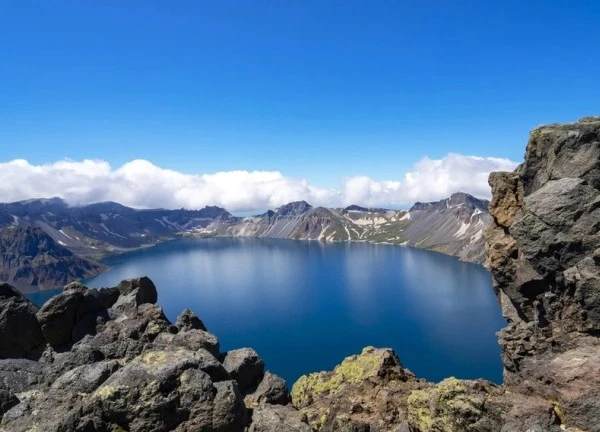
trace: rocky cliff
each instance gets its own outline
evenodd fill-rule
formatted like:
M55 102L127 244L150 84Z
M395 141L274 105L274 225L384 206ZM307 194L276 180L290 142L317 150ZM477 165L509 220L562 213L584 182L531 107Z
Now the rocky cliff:
M590 431L600 430L600 121L600 117L589 117L572 124L543 126L532 131L524 162L514 173L495 173L489 178L494 194L489 210L494 220L487 233L489 261L500 303L509 325L498 335L502 348L506 384L524 391L539 394L555 402L565 423Z

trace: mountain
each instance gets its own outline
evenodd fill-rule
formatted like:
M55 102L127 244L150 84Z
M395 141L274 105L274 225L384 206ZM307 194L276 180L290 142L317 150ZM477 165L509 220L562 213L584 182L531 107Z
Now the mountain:
M172 324L157 304L156 286L146 277L122 281L118 286L96 290L73 283L38 309L13 287L0 283L0 430L13 432L48 431L113 432L117 431L298 432L380 431L385 432L600 432L600 119L592 117L570 125L552 125L533 131L524 162L514 173L494 173L489 177L494 197L490 205L493 218L485 233L494 288L508 325L498 333L504 370L504 383L497 385L483 379L469 380L450 377L436 383L420 379L403 366L393 349L368 347L342 361L333 370L306 374L293 383L291 393L283 379L268 371L258 353L250 347L223 352L218 339L191 310L184 310ZM409 212L411 220L423 218L437 224L441 244L456 226L436 222L444 215L468 226L460 231L479 232L479 214L472 213L484 203L459 193L448 200L426 204L417 203ZM282 218L327 218L322 209L295 204L280 212L261 216L280 225ZM346 210L363 214L378 212L354 207ZM467 353L464 362L478 362Z
M226 227L211 225L206 227L206 234L241 236L290 238L294 239L332 241L363 241L393 243L429 249L460 257L464 261L482 263L484 260L483 231L490 218L487 209L488 201L478 199L463 193L456 193L447 199L432 203L416 203L409 211L401 210L370 209L354 205L341 209L336 209L310 206L304 202L287 204L276 212L268 212L262 215L243 219L237 223Z
M103 265L76 255L64 246L58 243L39 227L25 227L14 226L0 230L0 282L7 282L24 291L64 285L72 281L84 279L98 274L106 269Z
M354 205L344 208L313 207L305 201L292 202L260 215L237 218L223 208L213 206L197 210L133 209L114 202L105 202L73 207L59 198L39 199L0 204L0 232L7 231L29 237L29 241L49 241L41 238L42 233L53 241L53 248L71 252L73 256L64 262L65 273L60 277L57 272L51 277L30 277L30 289L54 287L74 278L76 273L74 259L81 258L80 274L89 275L97 272L87 260L96 260L108 255L155 244L184 235L283 238L302 240L335 241L356 241L381 242L429 249L456 256L465 261L482 263L484 258L483 229L490 219L487 209L488 202L463 193L457 193L447 199L431 203L417 203L409 210L392 210L362 207ZM4 274L13 274L14 256L10 265L5 263ZM22 278L19 287L27 287L27 278ZM62 255L54 253L56 259L63 260Z

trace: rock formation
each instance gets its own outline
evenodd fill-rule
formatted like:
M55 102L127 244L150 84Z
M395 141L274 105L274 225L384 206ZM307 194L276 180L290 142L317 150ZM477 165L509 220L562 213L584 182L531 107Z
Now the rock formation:
M508 324L499 334L505 372L505 384L495 385L486 381L449 378L435 384L416 378L390 349L365 348L359 355L348 357L331 372L319 372L300 377L289 394L284 380L268 372L258 354L248 347L221 354L218 340L191 311L185 310L172 325L157 304L157 290L147 277L126 281L113 288L92 291L76 283L68 286L39 310L13 288L0 284L0 432L19 431L134 432L142 431L295 432L600 432L600 146L600 118L587 118L573 124L545 126L532 132L524 163L513 173L496 173L489 176L494 196L489 208L493 219L486 234L489 263L499 301Z
M156 303L157 289L147 277L122 282L118 287L99 290L87 288L79 284L71 284L39 310L17 291L8 285L0 286L0 432L12 432L42 430L49 432L68 431L84 432L209 431L231 432L248 430L256 432L287 431L307 432L311 430L300 413L291 406L287 386L282 379L264 370L264 364L256 352L248 348L220 354L218 340L191 311L184 311L177 320L177 325L172 325Z
M600 430L600 145L600 117L589 117L572 124L543 126L532 131L524 162L514 173L494 173L490 178L493 194L490 210L494 220L487 233L489 261L500 303L509 325L500 333L506 384L526 392L538 394L554 402L563 423L591 431Z

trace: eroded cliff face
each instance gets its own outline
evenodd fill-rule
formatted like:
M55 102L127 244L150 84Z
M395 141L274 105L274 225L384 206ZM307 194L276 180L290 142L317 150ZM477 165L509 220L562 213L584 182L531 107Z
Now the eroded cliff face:
M495 173L490 176L493 197L489 209L494 221L486 232L486 242L495 289L508 325L498 336L502 348L506 384L553 398L564 413L565 421L588 430L600 430L600 131L600 117L589 117L572 124L543 126L532 131L523 163L514 173Z

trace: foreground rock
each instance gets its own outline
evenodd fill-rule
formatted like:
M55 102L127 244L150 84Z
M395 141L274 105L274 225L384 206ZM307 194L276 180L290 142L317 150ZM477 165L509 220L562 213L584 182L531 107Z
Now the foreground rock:
M159 306L155 305L157 293L153 283L146 277L121 282L118 287L99 290L88 289L79 284L71 284L39 310L8 285L0 285L0 351L6 359L0 361L0 431L76 431L80 432L195 431L241 432L246 430L270 432L278 430L311 431L300 413L292 407L285 382L273 374L264 372L264 364L254 349L243 349L221 354L218 341L192 312L184 311L177 321L177 326L170 323Z
M44 343L44 339L39 322L36 320L37 307L34 305L16 289L7 284L0 284L0 358L29 357L36 355L36 349L41 347Z

